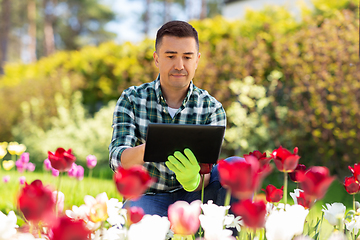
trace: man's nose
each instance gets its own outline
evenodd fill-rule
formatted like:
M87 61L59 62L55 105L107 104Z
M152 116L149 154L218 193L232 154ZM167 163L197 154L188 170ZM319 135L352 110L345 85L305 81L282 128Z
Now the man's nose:
M182 58L178 58L175 63L175 68L176 70L180 70L184 69L184 67Z

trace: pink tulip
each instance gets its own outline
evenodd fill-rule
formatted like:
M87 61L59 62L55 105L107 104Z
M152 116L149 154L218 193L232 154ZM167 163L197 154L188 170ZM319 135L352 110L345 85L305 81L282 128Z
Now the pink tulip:
M57 191L53 191L52 194L53 201L56 202L56 199L57 197L57 203L56 203L57 205L58 212L62 212L64 208L64 200L65 196L64 193L60 192L59 193ZM57 194L57 192L58 193L58 197Z
M26 169L31 172L33 172L35 169L35 164L30 162L29 161L26 165Z
M44 164L45 170L49 171L50 170L52 169L51 163L49 159L48 158L44 160Z
M76 176L75 176L78 180L82 180L84 177L84 169L81 165L77 165L77 167Z
M19 160L24 163L28 163L29 161L29 153L27 152L23 152L25 153L22 153Z
M56 169L52 168L52 176L56 177L59 176L59 171Z
M71 167L68 172L68 176L71 177L76 177L77 171L77 167L78 165L74 163L73 163Z
M26 167L24 163L25 162L20 161L22 160L20 159L16 161L15 164L16 167L19 173L23 173L25 171Z
M201 201L199 200L195 200L190 204L184 201L178 201L168 207L168 217L171 224L171 228L175 234L186 235L192 235L196 233L199 227L200 223L199 216L201 212L201 207L200 209Z
M26 181L26 177L25 176L21 176L19 179L19 182L22 186Z
M97 163L97 159L96 156L92 155L88 155L86 158L87 162L87 166L90 170L91 169L95 167Z
M27 166L29 162L29 153L27 152L23 152L25 153L22 153L20 157L15 163L17 170L21 173L23 173L27 168Z
M3 177L3 182L6 183L10 181L10 177L11 176L7 175Z

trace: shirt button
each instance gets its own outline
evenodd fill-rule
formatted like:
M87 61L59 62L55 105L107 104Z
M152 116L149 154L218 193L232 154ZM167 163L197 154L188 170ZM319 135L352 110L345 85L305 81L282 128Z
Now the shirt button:
M171 176L171 180L175 179L174 178L174 176Z

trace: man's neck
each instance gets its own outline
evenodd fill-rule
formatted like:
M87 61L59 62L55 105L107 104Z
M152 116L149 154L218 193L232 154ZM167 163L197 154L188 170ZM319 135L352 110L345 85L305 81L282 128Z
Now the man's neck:
M175 109L180 108L185 97L186 97L188 89L180 90L173 91L164 89L162 87L162 92L168 106Z

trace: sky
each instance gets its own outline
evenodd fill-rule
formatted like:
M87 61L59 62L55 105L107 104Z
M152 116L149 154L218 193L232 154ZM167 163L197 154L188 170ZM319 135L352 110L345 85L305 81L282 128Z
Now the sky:
M126 41L137 42L141 41L144 38L144 34L142 32L143 26L140 17L144 13L145 9L145 0L101 0L103 4L111 7L118 17L118 21L112 21L106 25L106 30L117 33L117 37L116 41L119 43ZM149 37L155 39L156 33L161 26L162 19L151 17L151 27ZM182 20L187 21L188 17L184 10L177 6L173 6L170 13L176 13L176 20ZM159 14L155 14L163 11L163 5L154 1L153 2L151 10L153 16L159 16ZM196 15L200 10L200 4L201 0L187 0L192 2L193 9L191 14Z
M106 29L117 34L116 42L121 43L128 41L135 43L139 42L144 38L144 34L142 32L143 26L140 18L145 9L145 0L101 0L102 3L112 8L117 15L118 19L119 20L110 22L106 25ZM229 19L242 18L244 15L247 8L255 10L261 10L266 5L279 5L288 7L291 12L296 15L301 13L297 4L301 1L309 5L312 0L244 0L236 3L229 4L228 7L223 8L223 15ZM188 21L190 16L199 16L201 7L201 0L185 0L191 3L192 9L185 11L178 6L173 6L171 10L174 19ZM159 19L163 10L163 5L153 0L151 11L152 16L151 19L151 29L148 37L155 39L157 30L161 27L162 19Z

